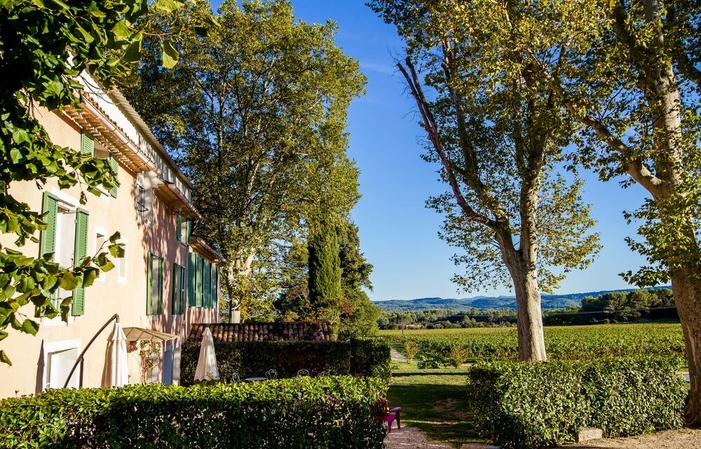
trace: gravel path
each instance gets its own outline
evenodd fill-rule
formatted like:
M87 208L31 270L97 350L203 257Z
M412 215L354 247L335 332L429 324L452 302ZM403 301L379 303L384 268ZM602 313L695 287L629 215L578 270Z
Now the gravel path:
M691 429L685 428L636 437L612 439L603 439L561 446L564 449L690 449L701 449L701 429ZM399 429L395 429L386 436L385 443L387 449L454 449L456 448L446 443L429 440L417 427L403 427ZM496 449L495 446L476 444L465 444L459 449Z

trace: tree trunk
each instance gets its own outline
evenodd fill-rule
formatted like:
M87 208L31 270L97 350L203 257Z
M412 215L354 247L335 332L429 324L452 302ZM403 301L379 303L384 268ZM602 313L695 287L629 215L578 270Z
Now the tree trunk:
M504 258L504 259L513 281L517 305L518 356L519 361L547 361L542 320L541 297L538 286L535 265L523 263L517 251Z
M701 304L697 299L701 294L701 282L695 269L690 268L675 270L671 277L673 292L681 323L684 336L690 380L690 398L685 410L685 418L687 425L695 427L701 426Z

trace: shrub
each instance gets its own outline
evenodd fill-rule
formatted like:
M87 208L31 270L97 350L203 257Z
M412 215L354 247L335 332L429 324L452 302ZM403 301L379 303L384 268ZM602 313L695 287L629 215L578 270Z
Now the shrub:
M188 387L153 385L136 385L113 389L52 390L42 394L0 401L0 448L53 448L76 447L107 448L188 448L197 447L220 448L307 448L311 447L358 448L382 448L385 431L381 423L376 421L374 404L386 394L386 384L381 379L325 376L318 378L306 377L251 383L218 383Z
M288 342L261 341L259 342L235 342L215 343L215 350L221 379L231 379L232 373L238 373L242 378L256 376L261 376L269 369L273 368L277 370L280 378L293 377L299 369L307 369L313 376L323 371L339 375L344 375L349 373L351 365L351 343L335 341L310 341ZM181 385L189 385L193 383L200 347L200 341L190 340L183 345L181 355Z
M350 373L359 376L365 376L378 377L387 381L391 378L391 360L390 347L388 342L382 339L370 338L357 338L351 340L351 364Z
M656 430L676 428L683 424L682 414L687 388L676 371L679 359L643 358L591 362L561 361L542 363L527 363L505 362L482 363L470 369L468 393L475 409L478 428L503 448L538 448L573 441L579 428L586 426L602 428L606 437L635 435Z

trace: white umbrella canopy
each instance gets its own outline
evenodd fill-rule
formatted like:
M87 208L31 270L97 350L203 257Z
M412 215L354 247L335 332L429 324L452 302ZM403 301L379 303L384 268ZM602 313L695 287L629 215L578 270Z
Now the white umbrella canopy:
M126 338L120 323L116 322L112 331L108 337L105 364L102 379L102 387L120 387L128 384L128 372Z
M195 380L199 381L219 379L219 375L211 330L207 326L203 333L199 356L195 374Z

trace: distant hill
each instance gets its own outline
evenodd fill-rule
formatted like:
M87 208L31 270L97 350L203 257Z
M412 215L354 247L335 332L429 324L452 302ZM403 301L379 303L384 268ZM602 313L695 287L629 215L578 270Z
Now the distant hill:
M515 296L501 296L497 297L477 296L469 298L445 298L435 297L404 300L393 299L372 302L384 311L415 311L437 309L464 311L474 308L481 310L515 309L516 305ZM542 294L541 299L543 309L563 309L569 307L579 307L583 298L588 297L596 297L609 292L629 292L637 289L620 289L557 295ZM670 288L667 286L659 288Z

